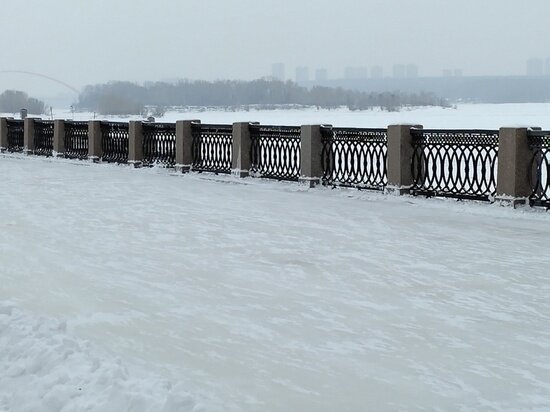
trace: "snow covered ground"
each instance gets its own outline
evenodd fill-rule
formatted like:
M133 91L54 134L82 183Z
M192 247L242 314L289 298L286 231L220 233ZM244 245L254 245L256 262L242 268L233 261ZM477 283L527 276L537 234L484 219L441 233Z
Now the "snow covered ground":
M510 210L493 205L386 195L345 189L308 188L295 184L203 174L177 175L162 169L132 169L128 167L0 154L0 411L89 411L299 411L548 410L550 406L550 214L535 210Z
M1 302L0 310L0 410L5 411L147 411L205 411L193 399L182 386L174 386L171 382L154 375L138 377L130 375L127 368L121 360L92 346L89 341L76 338L67 333L67 326L66 322L29 314L22 311L10 303Z
M421 124L426 128L436 128L497 129L504 126L520 126L541 127L546 130L550 129L550 103L532 103L528 104L459 104L456 109L435 107L429 107L410 109L405 109L399 112L388 112L379 110L363 111L350 111L346 109L330 110L316 110L311 108L295 110L234 111L211 110L203 111L193 110L185 112L168 111L163 118L156 118L160 122L174 122L178 120L200 119L204 123L217 123L228 124L239 121L258 121L264 124L295 125L310 124L331 124L338 127L368 127L383 128L395 123ZM72 113L68 110L58 109L53 112L54 118L61 118L79 120L89 120L94 118L94 113ZM103 117L99 116L98 119L121 120L141 120L139 116L121 118L117 117Z

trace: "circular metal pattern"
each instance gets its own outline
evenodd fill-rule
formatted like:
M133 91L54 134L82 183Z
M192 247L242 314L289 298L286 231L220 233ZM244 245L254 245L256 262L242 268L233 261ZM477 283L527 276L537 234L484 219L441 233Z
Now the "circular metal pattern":
M157 164L163 165L167 167L174 167L176 160L176 128L175 124L163 123L143 123L143 165L150 166Z
M323 128L323 148L322 152L323 184L338 185L382 190L387 184L387 133L385 129L332 128Z
M412 193L474 199L491 200L496 193L498 158L498 130L434 130L412 129L413 153L411 166L413 179ZM323 127L321 162L323 170L323 183L377 189L383 189L387 184L387 133L385 129L364 129ZM300 126L269 126L251 125L251 172L257 176L296 181L300 175L301 149ZM192 134L193 170L230 173L232 160L232 125L194 124ZM550 131L529 131L529 140L532 156L529 175L532 192L530 199L531 205L540 205L550 208ZM143 161L145 165L162 164L169 167L175 165L176 131L175 124L161 123L143 124ZM103 161L124 163L128 161L129 123L101 122ZM71 158L86 158L88 154L88 122L65 121L65 156ZM34 125L35 154L49 156L53 154L54 122L36 119ZM18 152L24 149L24 124L22 120L6 119L7 129L8 151Z
M301 171L300 165L301 161L301 128L294 126L269 126L251 125L251 144L250 151L251 167L250 172L258 177L272 178L280 180L286 180L295 181L299 179Z
M89 149L88 132L88 122L65 121L64 128L65 128L64 143L65 151L64 156L68 158L81 159L87 159Z
M432 130L412 129L414 148L412 166L413 186L411 191L415 194L421 194L484 200L492 200L496 194L498 155L498 131L482 130Z
M7 132L8 148L7 148L9 152L22 152L24 148L24 124L23 120L7 119Z
M54 122L52 121L35 120L34 125L34 154L44 156L52 156L53 151L54 129Z
M108 162L127 163L128 159L129 135L129 124L120 122L101 122L102 144L102 161Z
M192 169L196 171L205 171L217 173L230 173L232 161L232 146L233 142L232 125L192 124L192 148L193 160Z
M531 167L530 180L532 192L530 198L530 204L550 208L550 131L530 131L529 137L530 143L530 147L533 152L531 163Z

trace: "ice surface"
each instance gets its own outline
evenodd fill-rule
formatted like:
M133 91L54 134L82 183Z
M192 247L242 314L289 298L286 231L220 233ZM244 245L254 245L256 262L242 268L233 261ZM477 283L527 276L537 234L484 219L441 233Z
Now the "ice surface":
M352 190L309 189L295 184L207 175L176 175L161 169L135 170L126 167L2 154L0 164L0 301L9 301L10 313L0 315L0 405L5 408L22 399L29 410L51 398L51 409L71 401L66 410L124 398L122 410L135 401L147 411L175 396L190 408L201 403L207 411L547 410L550 404L550 215L540 211L510 210L493 205L407 197L398 198ZM77 388L91 387L98 395L74 393Z
M390 112L378 110L352 111L345 109L328 110L324 109L315 110L310 108L291 110L268 110L258 111L252 109L248 111L198 110L191 110L184 112L168 111L163 118L156 118L160 122L173 122L180 120L200 119L204 123L217 123L228 124L240 121L257 121L263 124L290 125L315 124L331 124L336 127L365 127L384 128L391 124L421 124L426 128L485 129L496 129L507 126L541 127L546 130L550 129L550 103L531 103L527 104L458 104L456 108L424 107L408 109L404 109L399 112ZM94 113L72 113L68 110L57 109L53 113L55 118L72 118L76 120L89 120L94 118ZM108 117L97 116L97 119L105 119L126 121L130 119L141 120L140 116L120 117Z

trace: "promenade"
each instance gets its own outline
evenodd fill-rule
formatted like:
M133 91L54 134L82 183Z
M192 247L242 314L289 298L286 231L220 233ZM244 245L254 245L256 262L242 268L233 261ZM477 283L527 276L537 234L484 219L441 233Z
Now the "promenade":
M0 155L0 301L9 301L30 314L67 321L67 332L121 358L137 375L150 373L183 383L189 392L210 410L280 411L455 410L544 410L550 403L550 215L539 210L502 208L495 205L416 197L394 197L375 192L324 188L309 189L298 184L206 174L181 175L162 169L145 169L16 155Z

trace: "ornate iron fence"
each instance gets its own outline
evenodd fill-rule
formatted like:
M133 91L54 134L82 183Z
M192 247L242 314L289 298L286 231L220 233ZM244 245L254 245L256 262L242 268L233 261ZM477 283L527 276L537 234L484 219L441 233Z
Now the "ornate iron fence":
M419 194L481 200L492 200L496 193L498 153L498 131L490 130L430 130L412 129L414 151L412 165L413 184L412 193Z
M10 152L22 152L24 148L24 121L22 120L6 119L7 127L7 134L8 146L7 150Z
M160 164L169 167L175 166L176 156L176 128L175 124L163 123L143 123L143 164L147 166L151 166L155 164Z
M232 125L197 124L192 124L192 146L193 162L192 169L198 171L205 171L219 173L230 173L232 161L232 145L233 141L232 132Z
M66 121L65 126L64 144L65 150L64 156L68 158L81 159L86 159L89 151L88 130L88 122Z
M531 170L530 179L532 191L530 198L530 204L533 206L542 206L550 208L550 131L529 131L529 141L531 149L533 152L531 164Z
M381 190L387 185L387 129L329 128L322 128L323 135L322 139L323 147L322 152L323 184L338 185Z
M102 161L108 162L125 163L128 161L129 131L129 123L109 122L101 122L102 144Z
M296 126L275 126L251 125L250 129L251 135L251 146L250 151L251 167L250 171L257 176L282 180L287 180L296 181L300 178L301 148L301 128Z
M34 154L44 156L52 156L53 152L54 128L54 121L49 121L35 120L34 125Z

